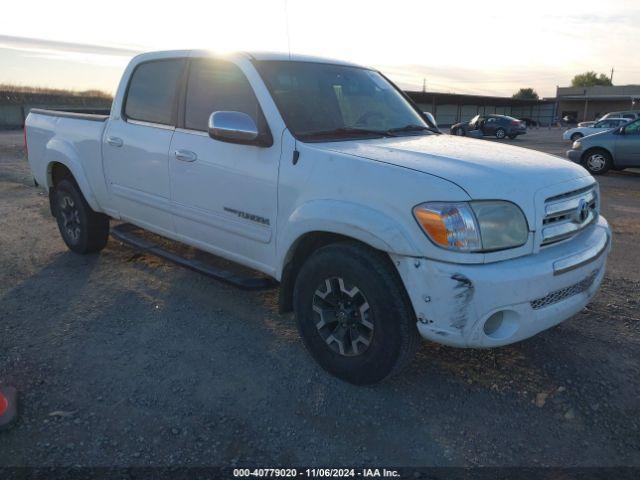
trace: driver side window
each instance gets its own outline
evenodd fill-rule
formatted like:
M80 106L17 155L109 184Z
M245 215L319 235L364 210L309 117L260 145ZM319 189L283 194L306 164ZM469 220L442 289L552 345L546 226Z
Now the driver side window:
M252 88L244 74L237 66L230 62L202 58L192 60L189 72L185 106L185 128L193 130L206 131L209 117L215 111L236 111L248 114L254 119L260 130L264 130L264 121L259 104Z

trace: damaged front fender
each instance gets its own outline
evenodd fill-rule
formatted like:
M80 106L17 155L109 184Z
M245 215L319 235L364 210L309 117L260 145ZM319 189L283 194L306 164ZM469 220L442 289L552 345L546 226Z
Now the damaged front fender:
M454 346L467 346L465 340L474 327L478 319L474 304L475 286L472 280L460 272L451 272L439 269L437 263L420 258L391 255L392 259L405 283L407 291L415 308L420 331L423 336L437 342Z

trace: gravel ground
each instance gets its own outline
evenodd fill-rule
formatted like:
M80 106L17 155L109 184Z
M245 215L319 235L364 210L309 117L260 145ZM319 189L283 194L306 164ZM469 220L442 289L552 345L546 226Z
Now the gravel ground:
M481 351L456 349L425 342L406 374L374 387L354 387L326 375L304 351L291 316L277 314L276 292L246 293L131 249L111 240L101 255L79 256L67 251L48 212L46 195L31 185L20 132L0 133L0 383L17 387L21 396L21 419L13 429L0 434L0 466L253 465L320 465L537 466L640 466L640 337L639 326L640 254L640 174L614 173L600 179L606 215L614 226L614 248L601 292L589 307L562 325L513 346ZM568 145L558 141L559 130L540 130L511 142L560 154Z

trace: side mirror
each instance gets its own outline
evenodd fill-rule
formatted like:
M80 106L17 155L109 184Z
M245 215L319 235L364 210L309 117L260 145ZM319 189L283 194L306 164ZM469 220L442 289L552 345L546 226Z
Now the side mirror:
M624 125L619 127L616 133L621 134L619 135L624 135L625 133L625 127Z
M234 143L249 144L256 144L259 136L258 128L254 120L250 116L245 113L233 111L216 111L209 116L208 129L208 133L211 138L222 141Z
M431 112L425 112L427 111L423 112L423 113L428 120L434 127L438 128L438 126L436 120L434 116Z

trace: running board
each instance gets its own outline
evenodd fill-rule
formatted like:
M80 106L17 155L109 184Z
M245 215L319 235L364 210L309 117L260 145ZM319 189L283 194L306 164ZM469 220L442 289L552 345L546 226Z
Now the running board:
M255 272L255 276L247 276L227 270L197 259L187 258L171 251L155 242L139 235L136 231L146 234L148 233L132 224L124 223L111 228L109 233L119 241L145 252L162 258L189 269L206 275L215 279L245 290L262 290L272 288L278 283L274 280L261 275L259 272ZM197 251L214 259L223 260L210 254ZM241 267L244 271L248 269Z

